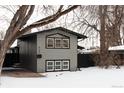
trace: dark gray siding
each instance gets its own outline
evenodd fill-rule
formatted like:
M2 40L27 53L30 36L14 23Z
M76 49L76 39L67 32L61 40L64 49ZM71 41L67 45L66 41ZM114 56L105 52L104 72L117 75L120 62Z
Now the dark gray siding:
M18 40L19 51L20 57L20 62L22 63L22 67L29 69L33 71L36 71L37 65L36 55L37 53L36 54L37 50L36 37L37 36L30 36L32 37L28 37Z

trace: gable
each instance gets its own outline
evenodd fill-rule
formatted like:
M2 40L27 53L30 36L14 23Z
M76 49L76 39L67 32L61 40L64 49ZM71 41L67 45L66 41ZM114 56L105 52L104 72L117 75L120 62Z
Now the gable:
M62 27L57 27L55 28L49 29L41 31L40 31L33 33L28 34L20 36L19 38L22 38L30 36L40 34L38 33L43 33L57 30L60 30L67 33L77 36L78 39L82 39L83 37L83 39L87 38L87 37L81 34L67 29Z
M54 33L56 34L51 34L46 37L50 37L61 38L67 38L69 37L58 33Z

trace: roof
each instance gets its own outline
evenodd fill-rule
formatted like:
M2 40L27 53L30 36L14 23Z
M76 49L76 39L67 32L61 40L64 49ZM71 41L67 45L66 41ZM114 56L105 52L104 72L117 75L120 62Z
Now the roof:
M28 34L23 35L20 37L18 38L24 38L30 36L36 35L40 33L43 33L47 31L47 32L53 30L57 30L58 29L63 31L77 36L79 38L77 39L82 39L83 37L83 39L87 38L87 37L83 35L78 33L65 28L61 27L57 27L55 28L49 29L36 32Z
M99 54L99 50L97 49L81 49L83 50L78 50L78 53L83 54Z
M119 50L121 50L119 51L124 50L124 45L121 45L117 46L109 47L109 50L113 50L118 51Z
M86 49L83 47L78 45L77 48L80 49Z
M109 47L108 50L110 52L114 51L118 53L118 54L121 53L119 54L124 54L124 45L121 45L117 46ZM79 53L84 54L90 54L94 53L97 54L95 53L99 54L100 52L100 48L95 48L97 49L91 49L87 50L87 49L78 50Z

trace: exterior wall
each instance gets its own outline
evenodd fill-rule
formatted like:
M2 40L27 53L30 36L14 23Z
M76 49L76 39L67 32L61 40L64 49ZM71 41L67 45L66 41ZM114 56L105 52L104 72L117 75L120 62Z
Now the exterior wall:
M36 71L37 66L36 53L37 53L36 49L37 51L36 47L37 49L36 45L37 47L36 42L36 36L31 36L33 37L30 37L23 39L18 40L19 51L20 57L20 61L22 65L22 67L29 69L33 71Z
M63 31L57 30L52 31L50 33L50 31L42 33L37 35L37 54L41 54L42 56L42 58L38 58L37 61L37 72L45 72L45 61L48 60L64 59L70 59L70 70L72 71L76 70L77 66L77 36L67 33ZM45 47L46 41L46 36L52 34L56 34L54 33L59 33L67 36L70 37L70 49L46 49L46 45Z

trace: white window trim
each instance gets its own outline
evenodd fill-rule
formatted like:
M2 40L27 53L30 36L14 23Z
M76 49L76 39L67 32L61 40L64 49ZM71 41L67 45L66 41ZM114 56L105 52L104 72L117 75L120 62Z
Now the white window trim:
M54 38L48 38L47 39L47 48L54 48ZM49 47L48 44L48 40L51 39L53 42L53 47Z
M61 61L63 62L62 68L62 70L69 70L69 69L69 61L67 60L63 60L65 61ZM68 68L66 69L63 68L63 66L67 66L68 66ZM63 63L65 62L67 62L68 64L66 65Z
M47 67L46 71L54 71L54 61L50 60L52 61L45 61L47 62L46 69ZM52 65L48 65L49 62L52 62ZM49 66L52 66L52 69L48 69Z
M55 71L63 70L62 69L62 64L61 63L63 62L59 61L55 61L55 63L54 67L55 65ZM60 69L57 69L56 66L60 66ZM57 65L56 63L59 62L60 62L60 65Z
M46 71L68 71L70 68L70 61L68 60L47 60L46 63ZM60 64L58 65L56 65L56 62L60 62ZM48 65L49 62L52 62L52 65ZM59 70L57 67L56 69L56 66L60 66ZM52 67L52 69L48 69L48 67ZM65 66L67 66L67 68L62 68ZM67 64L64 64L64 62L67 62Z
M69 48L69 39L61 39L63 40L67 40L68 44L68 47L64 47L64 44L61 45L63 45L62 48Z

